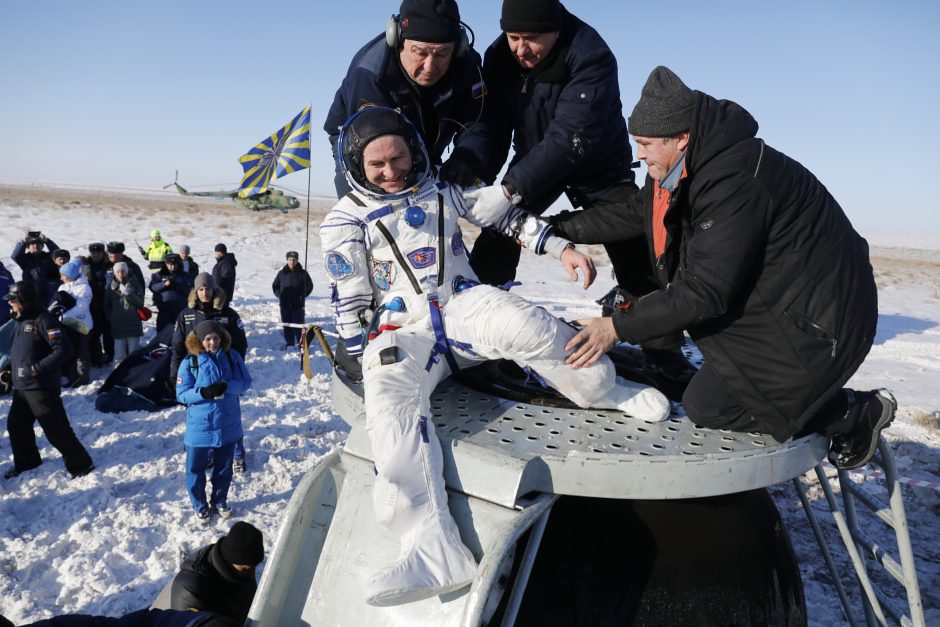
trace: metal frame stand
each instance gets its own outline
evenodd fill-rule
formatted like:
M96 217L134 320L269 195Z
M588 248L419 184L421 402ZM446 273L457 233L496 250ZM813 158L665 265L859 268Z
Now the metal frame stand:
M908 528L906 513L894 458L885 440L880 438L878 452L872 462L884 471L888 495L887 503L850 478L848 471L838 470L838 477L845 513L840 508L821 463L814 468L847 551L852 561L864 605L865 625L888 625L886 614L900 625L922 627L926 625ZM852 611L838 572L799 477L793 481L840 598L846 620L854 627L859 624ZM900 562L870 538L861 528L856 506L857 501L869 508L874 515L894 531ZM870 570L877 563L905 588L908 601L908 614L903 613L870 578Z

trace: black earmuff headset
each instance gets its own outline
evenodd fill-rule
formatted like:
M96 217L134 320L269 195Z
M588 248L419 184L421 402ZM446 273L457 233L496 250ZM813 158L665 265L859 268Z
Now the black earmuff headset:
M391 15L386 24L386 42L388 46L393 49L397 49L403 46L404 38L401 32L401 14ZM467 31L469 31L475 40L472 29L466 23L459 19L455 19L460 26L453 54L454 58L460 58L466 54L469 49L473 47L473 41L468 38ZM438 0L435 5L435 12L439 15L453 21L452 17L445 15L446 9L444 5L444 0Z

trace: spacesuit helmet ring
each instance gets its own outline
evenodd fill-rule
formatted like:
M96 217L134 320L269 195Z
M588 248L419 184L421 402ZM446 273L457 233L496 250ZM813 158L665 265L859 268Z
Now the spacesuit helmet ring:
M426 149L418 131L408 118L399 111L388 107L372 105L363 108L352 115L343 126L339 134L337 152L341 161L342 170L353 189L371 196L377 196L385 199L408 196L415 187L422 186L430 174L430 162ZM367 180L363 160L363 150L373 140L384 135L394 135L402 137L409 149L412 159L412 168L406 178L408 191L389 194Z

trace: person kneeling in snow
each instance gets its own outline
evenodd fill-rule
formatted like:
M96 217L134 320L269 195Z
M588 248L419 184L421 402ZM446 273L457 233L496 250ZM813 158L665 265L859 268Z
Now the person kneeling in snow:
M235 442L243 436L239 396L251 386L251 378L240 354L231 349L231 336L217 321L206 320L200 323L187 335L186 344L190 357L183 360L179 367L176 390L177 400L187 406L184 441L186 452L186 482L188 493L199 523L209 524L212 509L223 518L228 518L233 514L227 502L228 492L232 479ZM211 498L207 503L205 477L210 449L214 452Z
M234 524L228 534L214 543L201 548L183 562L171 585L170 602L172 608L179 610L189 609L214 612L222 616L245 622L257 588L256 567L264 558L263 532L247 522L239 521Z
M560 260L575 280L580 269L588 286L594 277L593 263L565 240L553 235L549 224L512 206L498 186L467 192L434 179L422 141L412 124L396 110L374 106L360 110L342 128L336 148L352 191L335 205L320 228L327 270L332 279L336 323L341 339L338 352L350 371L361 354L367 424L377 471L373 495L377 519L402 539L402 559L369 578L366 602L380 606L416 601L468 586L476 574L476 560L462 541L448 507L442 471L442 453L430 417L429 396L440 381L462 366L490 359L508 358L532 368L550 384L581 407L615 408L641 420L662 420L669 414L669 401L657 390L618 378L609 358L584 369L567 367L564 346L577 332L545 310L501 289L479 283L470 266L457 220L460 216L479 226L493 226L539 254L548 254ZM370 323L365 321L372 301L377 305ZM365 338L379 332L363 351Z

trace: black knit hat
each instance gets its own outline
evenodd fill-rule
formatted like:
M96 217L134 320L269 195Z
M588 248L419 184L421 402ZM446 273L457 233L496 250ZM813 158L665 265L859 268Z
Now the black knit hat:
M563 10L559 0L503 0L500 26L503 32L526 33L543 33L560 31L563 23Z
M257 566L264 558L263 533L252 525L242 520L234 524L228 534L219 541L221 556L230 564Z
M693 91L687 87L677 75L665 66L657 66L651 73L642 90L641 97L628 120L628 127L630 135L648 137L670 137L676 134L690 129L694 116L696 98Z
M214 333L220 337L221 339L225 331L223 326L218 322L214 320L204 320L194 327L194 332L201 343L209 333Z
M399 22L402 41L406 39L430 43L443 43L456 42L460 34L460 17L457 5L453 0L403 0L399 10Z
M58 249L53 252L52 257L54 260L60 258L64 258L68 262L71 258L70 251L63 249Z

